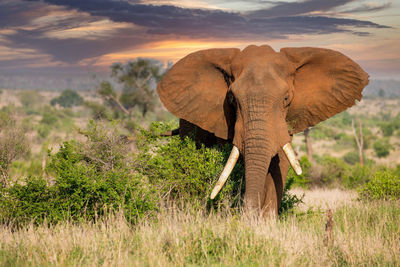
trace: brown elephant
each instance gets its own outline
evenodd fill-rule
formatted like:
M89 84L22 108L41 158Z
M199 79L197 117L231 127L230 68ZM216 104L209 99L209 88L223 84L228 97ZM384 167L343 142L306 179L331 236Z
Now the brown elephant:
M302 131L354 105L356 99L361 101L361 92L368 83L368 75L359 65L339 52L327 49L315 48L284 48L277 52L267 45L259 46L251 45L242 50L234 48L228 49L212 49L195 52L178 61L167 73L159 84L157 90L161 101L170 112L181 119L181 127L194 125L211 136L211 140L226 140L234 144L232 153L212 195L212 199L222 186L236 162L240 152L245 161L245 207L259 210L264 213L273 212L277 213L290 163L297 173L302 173L291 147L292 135Z

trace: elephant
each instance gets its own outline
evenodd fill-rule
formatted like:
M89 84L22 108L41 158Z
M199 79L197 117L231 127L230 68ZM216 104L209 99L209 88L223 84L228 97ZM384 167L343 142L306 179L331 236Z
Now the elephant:
M214 198L225 182L240 155L243 157L245 168L245 184L244 207L265 214L277 214L282 197L287 174L291 164L297 174L301 174L301 168L295 156L291 145L293 134L298 133L354 105L356 100L361 101L362 91L369 81L369 75L355 62L341 53L330 49L306 47L290 48L282 48L278 53L268 45L255 46L251 45L243 49L233 48L207 49L191 53L174 64L157 86L157 91L161 101L170 112L180 118L180 133L196 128L209 134L203 141L210 143L223 141L233 143L232 153L210 198Z

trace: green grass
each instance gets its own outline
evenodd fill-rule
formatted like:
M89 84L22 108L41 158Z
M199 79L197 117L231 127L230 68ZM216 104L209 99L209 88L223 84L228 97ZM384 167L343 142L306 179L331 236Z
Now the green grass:
M227 210L217 212L207 213L203 210L186 207L169 206L159 213L156 218L145 219L136 226L129 225L122 214L93 223L74 224L66 222L50 227L44 224L37 227L30 225L15 231L5 226L0 226L0 265L27 266L49 266L58 265L65 266L110 265L133 266L254 266L289 266L335 266L340 265L361 266L374 266L378 265L393 266L400 264L400 228L398 220L400 216L400 206L398 201L387 202L383 201L363 202L353 200L337 206L334 211L333 245L324 245L325 211L318 208L312 208L305 212L297 212L279 220L261 218L247 214L236 215Z

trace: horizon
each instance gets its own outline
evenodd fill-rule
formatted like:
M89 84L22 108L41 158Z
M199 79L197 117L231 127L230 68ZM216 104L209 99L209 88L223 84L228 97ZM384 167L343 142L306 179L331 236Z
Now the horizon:
M300 1L269 1L253 0L249 1L203 0L168 1L160 0L122 0L118 1L108 0L46 0L42 1L6 0L0 3L0 75L25 75L40 74L45 76L54 74L75 75L82 73L109 73L109 68L113 62L125 62L139 58L153 58L165 63L174 62L194 51L211 48L236 47L241 49L251 44L268 44L276 51L284 47L294 47L309 46L333 49L341 52L355 61L369 73L371 80L398 80L400 72L400 54L397 47L400 42L399 19L400 4L392 1L337 0L333 1L314 0Z

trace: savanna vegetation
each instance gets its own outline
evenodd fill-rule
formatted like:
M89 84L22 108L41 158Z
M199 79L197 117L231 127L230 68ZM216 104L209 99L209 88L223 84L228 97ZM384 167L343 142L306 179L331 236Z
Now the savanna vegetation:
M383 265L394 266L400 264L400 153L400 98L386 99L384 94L365 99L356 106L312 128L307 135L307 146L304 134L294 136L294 142L303 170L301 177L289 172L279 218L267 220L241 210L244 187L244 168L242 162L237 164L228 182L214 201L209 200L209 195L223 167L231 149L229 145L211 148L197 147L191 138L161 137L160 133L177 127L177 119L162 108L153 89L162 75L160 66L154 61L140 60L125 64L112 65L110 80L100 82L90 91L65 90L60 92L1 89L0 98L0 265L97 265L156 266L217 265L225 266L242 265ZM333 212L332 240L325 230L327 209Z

